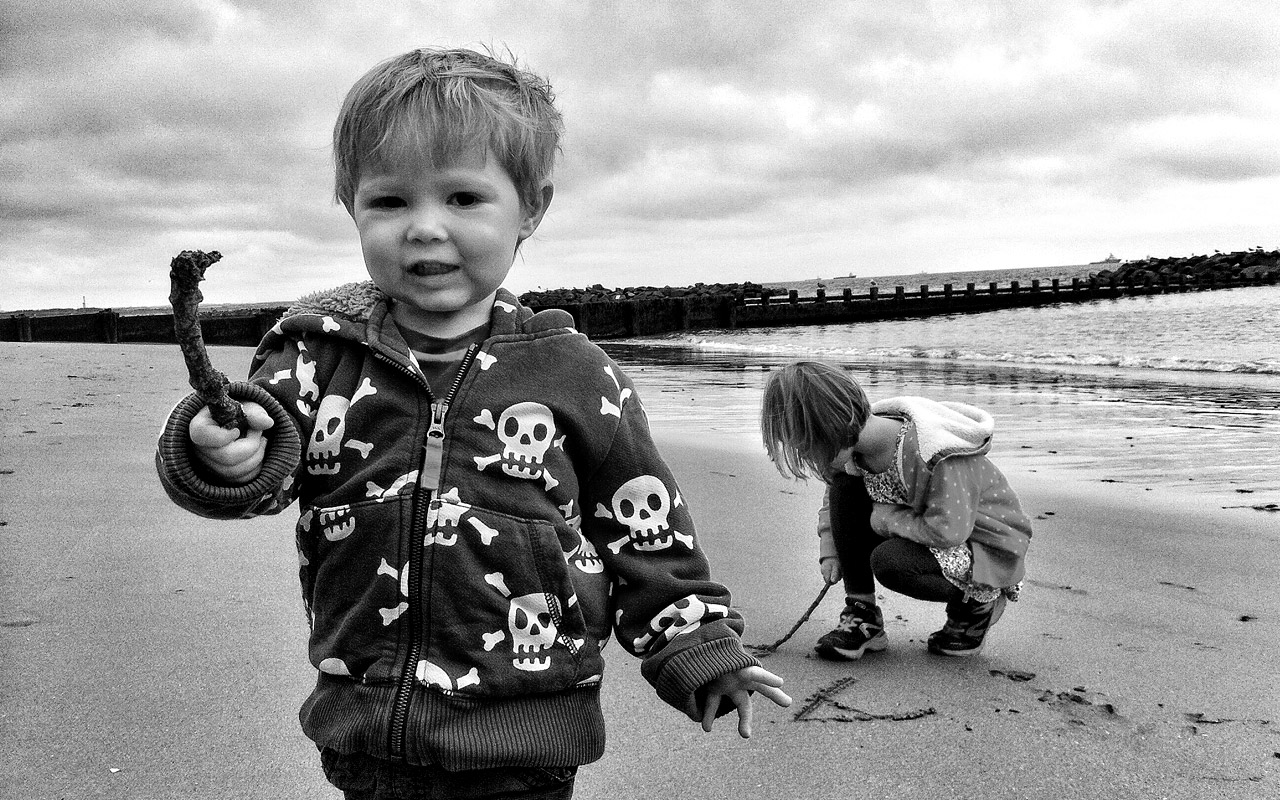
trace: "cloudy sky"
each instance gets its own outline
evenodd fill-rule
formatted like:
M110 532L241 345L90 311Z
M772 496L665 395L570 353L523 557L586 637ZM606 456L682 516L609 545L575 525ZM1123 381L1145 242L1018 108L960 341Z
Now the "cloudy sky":
M332 198L329 139L335 113L350 83L381 59L425 45L505 48L554 84L567 126L554 206L512 270L509 288L662 285L1080 264L1107 256L1181 255L1280 244L1280 4L1273 0L1101 0L725 2L500 0L329 2L310 0L0 0L0 309L165 304L169 258L182 249L220 250L225 256L204 285L207 302L280 301L365 276L352 223Z

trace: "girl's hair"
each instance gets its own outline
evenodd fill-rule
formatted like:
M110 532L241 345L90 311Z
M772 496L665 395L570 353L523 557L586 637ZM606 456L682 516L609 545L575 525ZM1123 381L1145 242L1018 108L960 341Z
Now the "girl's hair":
M761 428L765 449L778 470L785 476L804 480L810 476L824 479L838 453L856 442L870 413L869 402L861 387L847 371L827 363L812 361L799 361L773 371L766 380L762 399Z
M543 184L551 175L563 127L550 85L541 78L498 58L469 50L424 48L389 59L372 68L350 88L334 126L333 143L335 167L335 197L350 211L362 170L403 157L428 155L435 164L444 164L476 150L491 149L517 188L525 211L537 208Z

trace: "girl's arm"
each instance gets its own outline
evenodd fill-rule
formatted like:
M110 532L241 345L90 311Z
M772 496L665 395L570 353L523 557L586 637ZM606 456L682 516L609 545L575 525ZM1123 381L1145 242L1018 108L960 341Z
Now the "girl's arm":
M943 548L956 546L968 540L974 527L981 486L975 473L975 459L953 456L938 463L929 480L922 509L918 514L911 506L877 503L873 506L871 525L878 533L901 537L927 546Z
M830 513L830 498L831 492L829 483L824 488L823 500L818 513L817 532L819 540L819 557L820 563L824 558L837 558L837 552L834 543Z

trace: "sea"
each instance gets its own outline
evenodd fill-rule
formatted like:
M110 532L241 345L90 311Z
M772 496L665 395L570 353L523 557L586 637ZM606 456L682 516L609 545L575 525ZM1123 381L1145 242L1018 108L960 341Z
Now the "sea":
M767 372L794 359L821 359L844 365L860 380L872 400L904 394L970 403L988 409L997 418L992 457L1029 468L1069 469L1088 479L1230 496L1241 506L1269 511L1280 507L1280 285L1143 296L924 318L803 326L685 332L601 343L633 379L653 424L715 432L763 454L758 427L759 401ZM941 284L952 278L931 274L906 285Z

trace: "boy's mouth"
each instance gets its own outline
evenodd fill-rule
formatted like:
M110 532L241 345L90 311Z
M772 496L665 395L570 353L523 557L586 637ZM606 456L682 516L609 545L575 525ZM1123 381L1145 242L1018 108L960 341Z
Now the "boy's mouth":
M454 271L458 268L453 265L436 261L418 261L409 265L407 270L410 274L423 277L428 276L443 275Z

